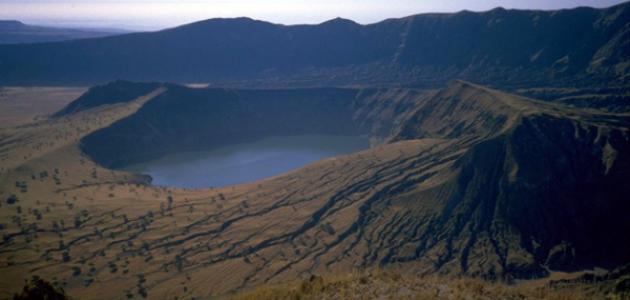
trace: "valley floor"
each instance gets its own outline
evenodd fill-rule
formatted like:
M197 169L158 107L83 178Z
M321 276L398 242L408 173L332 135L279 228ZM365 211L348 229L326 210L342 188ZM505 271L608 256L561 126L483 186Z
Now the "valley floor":
M45 119L48 115L57 111L75 99L88 89L84 87L0 87L0 128L16 126L26 124L41 119Z

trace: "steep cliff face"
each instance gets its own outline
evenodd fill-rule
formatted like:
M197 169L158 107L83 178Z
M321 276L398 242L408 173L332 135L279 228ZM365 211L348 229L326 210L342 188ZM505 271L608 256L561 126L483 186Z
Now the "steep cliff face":
M571 270L598 266L613 267L629 260L630 239L623 233L630 229L630 224L624 216L630 208L626 195L630 190L625 178L630 166L629 116L592 113L526 99L457 81L426 102L407 121L395 139L437 137L453 139L466 151L450 168L456 175L442 183L455 191L437 197L443 206L434 217L439 221L428 222L427 242L439 235L441 247L437 268L455 269L467 273L488 276L509 276L526 277L544 274L545 268Z
M540 83L580 73L589 77L595 82L599 76L606 74L625 78L627 55L618 53L628 46L620 40L627 34L627 25L630 14L627 3L604 10L594 10L582 7L571 10L563 10L550 12L509 10L498 8L484 13L462 12L454 15L444 14L410 17L403 43L405 47L401 47L396 57L403 65L420 70L441 66L439 76L449 77L448 69L458 78L466 78L477 82L516 83L521 82Z
M503 156L506 162L502 179L505 191L498 199L496 209L505 213L505 218L520 234L522 247L532 254L535 258L551 268L568 270L595 266L614 267L629 260L630 237L621 233L630 230L630 224L624 216L630 209L630 202L627 197L630 187L626 180L630 164L630 136L628 132L629 118L596 121L541 115L524 118L508 137Z
M528 277L544 274L544 268L569 271L597 266L610 267L629 261L630 239L624 234L630 227L629 223L624 216L630 207L625 195L630 191L625 176L629 161L628 155L629 138L627 130L618 128L611 130L573 120L542 115L524 117L506 134L474 144L453 166L457 173L449 183L457 192L442 199L444 205L439 215L440 222L432 228L447 239L443 260L456 259L460 265L452 268L475 275ZM478 259L484 257L493 259Z

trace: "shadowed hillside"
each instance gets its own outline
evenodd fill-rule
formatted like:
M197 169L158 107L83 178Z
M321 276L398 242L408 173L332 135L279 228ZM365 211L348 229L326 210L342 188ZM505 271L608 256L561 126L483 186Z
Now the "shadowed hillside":
M181 151L202 150L274 136L325 134L352 135L370 135L374 142L385 139L393 126L403 118L406 112L427 93L421 91L388 89L349 89L329 88L278 90L197 89L169 85L167 91L145 105L133 116L88 136L82 142L82 150L104 166L118 166L140 161L144 161L169 153ZM135 91L142 92L146 89L155 89L155 85L130 83L117 82L94 89L61 111L58 115L73 110L75 106L82 106L86 99L96 98L96 91L124 91L126 98L132 99L137 97ZM120 97L104 97L99 99L117 99Z
M464 11L452 14L423 14L366 25L361 25L348 20L336 19L316 25L285 26L244 18L207 20L153 33L141 33L87 40L33 45L0 46L0 61L4 71L0 76L0 84L93 83L121 79L149 81L218 82L245 85L311 86L361 84L439 86L459 77L482 83L506 86L540 84L564 84L593 86L603 83L628 84L628 35L630 31L630 5L625 3L606 9L580 8L556 11L528 11L497 9L479 13ZM244 83L244 79L256 81Z
M461 266L450 266L469 273L483 273L490 275L530 276L543 271L540 266L566 270L597 266L615 266L628 260L627 249L630 245L630 239L619 234L619 230L629 226L622 216L630 207L624 196L630 188L624 179L630 167L629 154L628 117L579 111L510 95L465 83L458 82L443 90L417 110L400 132L397 139L422 138L457 138L472 146L453 166L458 172L452 183L457 191L444 199L445 209L437 216L439 221L430 228L443 233L438 236L446 237L446 255L439 258L446 264L451 258L460 260ZM495 262L487 261L482 265L472 261L485 245L493 248Z

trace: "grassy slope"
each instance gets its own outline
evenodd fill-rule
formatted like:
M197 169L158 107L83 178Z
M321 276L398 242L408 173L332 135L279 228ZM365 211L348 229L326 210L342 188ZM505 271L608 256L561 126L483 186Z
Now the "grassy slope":
M131 174L103 169L78 152L77 143L81 137L133 113L160 90L131 102L96 108L65 118L44 121L19 128L5 129L0 132L0 195L3 200L11 194L17 194L19 201L13 205L3 201L0 212L5 240L0 246L0 290L5 296L18 289L24 278L35 273L62 286L71 294L82 299L139 297L147 293L149 297L162 298L204 296L267 283L290 281L314 273L345 273L358 267L375 265L392 257L410 258L405 267L416 272L434 272L435 262L443 259L446 249L458 248L438 240L426 247L417 258L418 240L408 240L428 231L431 221L445 208L442 200L454 190L459 171L456 164L475 143L476 138L446 139L437 135L430 138L408 140L379 146L356 154L323 160L292 172L257 182L218 189L187 190L138 185L144 179ZM491 265L498 259L481 244L472 253ZM445 261L444 270L457 270L457 259ZM518 115L524 110L518 109L508 113ZM554 113L552 107L544 109L546 113ZM508 127L519 122L505 122ZM465 240L454 239L455 245ZM478 87L473 92L484 91Z

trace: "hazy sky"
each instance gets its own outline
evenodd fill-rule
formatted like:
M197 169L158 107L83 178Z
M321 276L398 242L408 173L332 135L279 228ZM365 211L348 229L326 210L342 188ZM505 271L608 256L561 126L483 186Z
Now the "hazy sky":
M355 20L360 23L371 23L388 18L398 17L427 12L451 12L466 9L476 11L486 10L499 6L507 8L536 9L554 9L584 6L605 7L624 2L624 0L406 0L133 0L129 1L115 0L0 0L0 19L14 19L33 24L79 27L115 27L140 30L153 30L209 18L246 16L282 24L311 23L318 23L338 16Z

